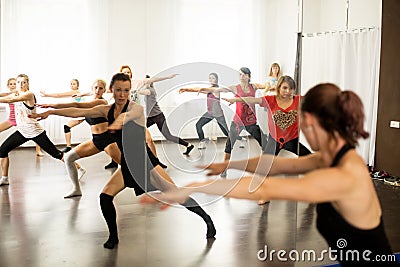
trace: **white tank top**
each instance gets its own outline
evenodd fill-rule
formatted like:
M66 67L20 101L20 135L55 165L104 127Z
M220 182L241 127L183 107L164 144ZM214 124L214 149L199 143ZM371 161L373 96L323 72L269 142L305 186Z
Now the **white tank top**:
M26 138L33 138L37 136L43 132L44 130L41 125L40 125L36 119L30 118L27 116L33 113L36 113L36 106L30 107L28 105L21 101L22 102L15 102L15 114L17 126L18 131Z

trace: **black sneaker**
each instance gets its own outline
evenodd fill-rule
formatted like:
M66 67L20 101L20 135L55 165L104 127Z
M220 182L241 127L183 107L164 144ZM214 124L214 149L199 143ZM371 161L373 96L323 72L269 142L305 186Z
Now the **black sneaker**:
M104 167L105 169L116 168L118 167L118 164L114 161L112 161Z
M182 153L185 155L189 155L189 153L193 150L194 146L195 145L191 145L186 148L186 152Z
M65 148L61 150L64 154L65 153L69 152L72 148L71 146L66 146Z

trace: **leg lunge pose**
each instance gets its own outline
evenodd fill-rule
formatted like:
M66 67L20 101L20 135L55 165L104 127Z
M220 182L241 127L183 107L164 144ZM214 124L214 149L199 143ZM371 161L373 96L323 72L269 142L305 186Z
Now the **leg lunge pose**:
M169 190L176 187L173 181L168 175L160 166L159 161L152 153L145 141L145 129L144 125L145 121L143 114L143 107L131 101L130 110L125 114L119 115L110 108L108 119L111 124L112 135L117 142L122 152L121 163L121 169L116 172L104 188L100 197L100 202L103 214L109 228L110 235L103 247L112 248L119 242L116 223L116 215L115 208L112 202L114 196L126 187L130 187L134 188L136 194L140 195L146 192L154 190ZM196 201L191 198L181 203L189 210L197 214L205 221L207 228L206 238L210 238L215 236L216 232L214 225L209 215L200 207ZM110 87L114 91L116 87L129 88L129 84L125 78L119 74L115 74L112 80ZM123 131L121 129L126 122ZM118 99L122 100L124 98L120 97Z
M145 143L145 132L143 112L143 108L137 104L132 104L125 120L126 123L122 132L121 128L123 119L121 119L109 127L120 137L116 137L122 149L121 167L111 178L102 191L100 198L101 209L109 230L109 237L103 247L111 249L119 242L116 220L116 211L113 202L113 198L126 187L133 187L137 196L147 192L157 190L166 191L177 187L165 171L158 165L158 160L152 153ZM190 198L180 203L185 207L199 216L205 221L207 228L206 238L211 238L215 236L216 232L215 228L210 216L202 209L194 199ZM123 144L121 140L125 140Z
M28 76L24 74L19 74L16 79L18 94L12 94L0 97L0 103L13 103L15 108L16 116L17 131L10 135L3 143L0 147L0 153L2 172L2 176L0 180L0 185L8 185L9 183L8 173L9 167L9 162L8 153L12 150L18 147L27 141L32 140L37 144L45 151L53 157L60 160L63 158L63 153L57 149L47 136L45 131L37 121L37 120L29 117L30 114L35 113L36 109L35 104L36 102L34 94L29 89L29 80Z
M168 140L186 147L186 151L182 154L188 155L192 150L195 146L176 136L172 135L169 128L164 114L161 110L158 104L157 99L157 93L153 84L155 82L150 82L152 83L146 84L146 90L140 90L139 93L145 95L147 121L146 126L148 128L155 124L156 124L159 130L167 140ZM172 78L176 76L176 74L165 77L159 78L155 78L154 77L155 81L159 81ZM146 78L150 78L148 75Z
M71 192L64 197L71 197L80 196L82 193L79 186L79 174L72 163L78 159L91 156L104 150L118 165L121 161L121 154L118 143L115 135L111 136L108 129L109 121L113 118L121 114L126 112L129 102L129 96L130 90L123 88L113 88L109 86L115 101L112 105L106 105L106 101L102 97L106 87L105 81L101 80L96 80L92 87L94 99L88 102L39 105L45 108L51 107L56 109L51 109L39 114L30 115L35 118L44 119L51 115L56 115L70 117L85 117L85 119L91 126L92 136L92 140L86 141L75 147L66 156L66 165L69 176L73 184L73 188ZM120 73L120 76L130 81L127 75Z
M199 139L199 145L198 149L205 149L205 138L204 134L203 127L214 119L216 119L219 127L225 136L229 137L228 127L226 123L223 111L221 107L220 100L220 92L212 90L218 87L218 75L215 73L210 73L209 76L210 88L181 88L178 93L188 92L192 92L203 93L207 94L207 112L203 114L201 118L197 121L196 125L196 129Z
M231 104L236 102L241 103L258 104L264 107L268 110L268 119L269 137L266 145L264 149L264 153L278 155L281 149L285 149L295 154L302 156L307 155L311 153L306 147L299 142L299 129L298 125L299 121L300 96L295 94L296 87L295 82L290 76L281 76L278 81L276 87L277 91L277 95L270 95L257 98L253 97L240 97L223 99L227 101Z
M224 156L225 160L229 160L236 140L240 139L240 135L241 131L245 129L252 136L256 139L261 148L265 142L263 135L259 126L257 123L257 119L255 113L255 108L254 104L240 103L236 103L236 113L229 130L229 137L226 142L225 149L225 154ZM211 90L214 92L230 92L234 93L236 97L246 97L250 96L254 97L256 90L265 88L265 85L260 84L256 83L250 83L251 71L246 67L242 67L239 71L240 84L230 86L226 88L216 88ZM226 177L226 172L221 174L222 177ZM208 91L211 89L207 89Z
M116 222L116 213L113 201L114 196L116 195L126 187L134 187L136 194L142 194L150 189L155 190L162 190L168 188L175 187L171 179L163 169L159 165L158 160L151 152L145 142L145 123L143 107L138 104L129 101L131 82L130 78L121 72L113 76L109 87L115 99L115 103L111 105L101 105L90 108L70 108L51 110L38 114L33 115L37 118L45 118L52 114L66 116L78 116L86 115L87 118L97 119L106 118L108 123L113 123L110 127L112 138L117 144L113 143L117 148L120 158L114 160L121 163L121 168L116 171L104 188L100 197L100 203L103 214L109 228L110 236L104 247L108 248L112 248L119 242L118 238ZM215 229L212 220L198 204L191 200L186 203L183 201L188 209L202 217L207 226L207 237L211 237L215 236ZM130 122L126 130L121 130L125 119ZM123 140L127 140L127 150L124 150ZM129 107L131 108L129 112L125 113ZM77 157L71 154L72 159ZM125 158L124 152L128 153ZM121 135L125 133L125 138Z
M9 110L9 119L0 123L0 132L2 132L14 126L17 126L15 115L15 108L14 103L10 103L8 104ZM8 78L7 86L9 90L9 92L4 93L0 93L0 96L8 96L8 95L17 93L18 91L16 88L16 79L14 78L10 78L9 80ZM41 150L39 145L35 144L36 152L36 156L40 157L44 156L44 155ZM8 160L8 159L9 158L5 159Z
M106 116L94 117L87 116L85 119L91 127L92 134L93 138L80 144L65 155L65 163L67 171L73 185L72 191L65 196L65 198L73 197L82 195L79 183L79 178L85 173L84 169L78 172L75 161L81 158L88 157L104 151L113 158L116 162L120 163L120 152L117 145L108 133L108 122ZM106 89L106 82L98 78L92 85L93 99L87 102L77 102L54 104L42 104L38 106L49 108L50 107L56 109L45 112L46 115L39 116L39 114L34 115L43 119L52 114L71 117L79 117L87 115L83 112L75 112L75 109L81 110L85 108L90 108L107 104L106 100L103 99L102 96Z

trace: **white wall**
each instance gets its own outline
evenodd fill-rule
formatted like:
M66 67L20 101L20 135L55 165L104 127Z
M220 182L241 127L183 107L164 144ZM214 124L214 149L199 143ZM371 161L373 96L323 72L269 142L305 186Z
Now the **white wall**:
M81 79L82 89L87 90L93 80L101 76L108 81L122 64L131 64L136 78L142 78L146 74L155 75L177 66L198 61L220 64L235 70L247 65L252 71L252 81L263 83L270 64L276 61L281 64L284 74L294 75L296 45L298 0L212 0L61 0L57 1L45 0L32 1L26 0L10 1L2 0L1 33L1 87L5 88L5 82L8 77L23 72L30 74L32 88L35 92L44 88L58 91L67 89L70 79L75 78ZM345 12L346 0L304 0L304 32L343 30L345 23ZM381 0L350 0L349 28L380 26ZM162 103L166 109L174 108L176 102L167 100ZM231 80L222 78L222 82L226 84ZM194 130L188 137L196 137ZM180 101L188 101L190 97L186 97Z
M311 33L331 31L342 31L347 30L346 25L347 15L346 11L347 7L347 0L303 0L303 33ZM380 27L381 23L381 8L382 0L348 0L349 2L348 30L370 27Z
M366 27L380 27L381 25L382 0L367 0L369 1L361 0L351 0L349 3L349 29L354 29Z

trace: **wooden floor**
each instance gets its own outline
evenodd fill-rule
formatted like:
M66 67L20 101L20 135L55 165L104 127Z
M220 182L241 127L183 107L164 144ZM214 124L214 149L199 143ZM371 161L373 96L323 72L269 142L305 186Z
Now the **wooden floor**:
M99 207L99 193L112 172L103 168L109 161L108 157L103 153L78 161L88 170L81 182L83 193L82 197L71 199L63 199L64 194L70 190L70 183L63 164L47 155L42 158L37 158L32 148L21 148L10 153L10 186L0 186L0 267L15 266L34 267L59 266L185 266L189 267L202 266L317 266L332 263L329 259L314 262L269 260L263 261L258 258L259 251L267 246L268 250L314 250L318 252L328 247L315 228L315 206L311 204L282 201L273 201L266 205L260 206L251 201L216 198L199 194L194 196L211 216L217 228L216 240L205 239L206 225L199 217L183 208L174 207L160 212L157 206L142 206L131 189L127 189L115 198L117 208L120 243L115 250L104 249L102 245L109 235ZM182 156L178 146L170 143L157 144L159 156L169 167L167 171L180 186L190 181L200 181L205 179L204 174L196 169L196 165L223 160L223 141L208 143L206 150L193 150L190 157ZM400 252L400 189L379 182L375 182L383 208L385 226L394 251ZM244 148L235 147L233 158L243 158L260 152L252 139ZM238 177L242 173L235 171L229 171L228 178Z

